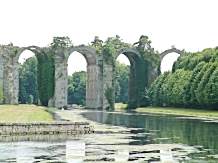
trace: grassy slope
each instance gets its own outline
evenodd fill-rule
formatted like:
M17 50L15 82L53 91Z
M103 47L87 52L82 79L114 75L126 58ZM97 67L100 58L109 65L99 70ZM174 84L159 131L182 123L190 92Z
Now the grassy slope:
M45 112L46 107L31 105L0 105L0 122L49 122L53 121L53 118L51 114L46 111Z
M136 111L139 112L144 113L148 113L165 114L174 115L187 116L191 116L203 118L209 118L218 119L218 111L214 110L193 109L179 108L173 108L169 107L163 108L165 107L147 107L145 108L137 108Z

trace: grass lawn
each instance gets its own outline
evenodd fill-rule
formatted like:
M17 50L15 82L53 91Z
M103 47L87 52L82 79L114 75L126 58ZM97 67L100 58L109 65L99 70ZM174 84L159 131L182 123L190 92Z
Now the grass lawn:
M49 122L53 121L53 118L51 114L46 111L47 108L46 107L31 105L27 105L21 104L23 105L0 105L0 122L23 122L27 123L34 122Z
M187 116L191 116L201 118L209 118L218 119L218 111L214 110L198 109L180 108L166 107L146 107L142 108L137 108L136 110L137 112L146 113L150 113L163 114L174 115Z

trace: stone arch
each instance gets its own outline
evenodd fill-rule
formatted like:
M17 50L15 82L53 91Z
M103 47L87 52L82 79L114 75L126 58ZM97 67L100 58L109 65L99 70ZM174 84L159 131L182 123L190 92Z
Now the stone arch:
M19 49L16 55L15 60L17 63L18 61L18 60L21 54L26 50L28 50L34 53L35 55L40 54L41 50L41 48L37 46L27 46L29 47L25 47L19 48Z
M117 52L115 56L115 61L120 54L124 54L130 61L130 62L135 60L135 58L136 58L140 59L141 57L138 51L134 48L123 48L121 49Z
M143 87L143 91L142 89L137 87L138 84L141 84L140 77L144 78L144 68L142 72L139 67L144 65L144 60L136 48L122 48L116 52L116 54L114 54L114 62L116 61L117 57L121 54L123 54L129 59L130 63L129 85L128 94L128 104L129 108L133 108L137 107L139 103L139 99L137 99L141 93L142 90L144 93L144 86L141 87ZM112 62L112 65L108 64L109 63L104 63L104 73L105 74L103 85L104 85L103 90L104 88L104 95L109 87L114 88L114 80L116 80L115 68ZM104 104L104 108L108 108L109 107L105 101ZM115 91L113 94L113 99L115 99ZM116 101L114 100L113 100L114 102Z
M71 54L76 51L77 52L78 52L84 56L87 62L87 65L96 65L97 63L97 57L95 49L92 48L87 46L77 46L69 48L69 50L68 50L66 58L68 59Z
M178 49L174 47L173 48L163 51L165 52L160 53L160 56L161 62L165 56L170 53L174 53L172 52L179 54L179 55L183 55L184 51Z
M29 47L25 47L19 48L19 49L15 57L14 62L15 60L14 67L15 65L14 70L15 76L14 80L15 80L14 84L16 85L16 90L17 100L19 103L18 99L19 101L19 81L20 83L19 78L19 65L20 67L19 61L18 63L19 58L24 51L27 50L28 50L35 54L36 57L39 53L40 55L41 49L42 48L35 46L27 46Z
M84 56L87 62L87 74L86 95L86 107L89 108L100 108L102 107L101 96L102 95L100 91L101 89L100 72L101 72L100 68L98 64L98 57L96 53L95 49L92 48L87 46L76 46L74 47L70 47L63 53L58 54L59 57L56 57L55 66L55 83L56 81L55 88L55 106L57 107L61 107L67 105L67 86L68 88L67 62L70 55L74 52L78 52Z
M179 56L183 55L184 53L185 52L174 47L173 48L163 51L165 52L160 53L160 65L159 69L162 73L161 67L163 60L165 56L171 53L175 53L180 55Z

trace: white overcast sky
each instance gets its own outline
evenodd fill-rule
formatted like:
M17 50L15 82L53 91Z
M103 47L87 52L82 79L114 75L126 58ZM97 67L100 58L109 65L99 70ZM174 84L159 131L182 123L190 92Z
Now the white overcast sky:
M157 50L161 52L169 48L173 45L180 49L184 49L187 51L198 51L208 47L213 47L218 46L218 0L0 0L0 44L7 44L11 42L15 45L22 46L36 45L41 46L45 46L49 44L54 36L70 36L74 45L86 44L92 41L96 34L103 40L110 36L120 35L123 40L130 43L136 42L141 35L148 35L152 42L152 46Z

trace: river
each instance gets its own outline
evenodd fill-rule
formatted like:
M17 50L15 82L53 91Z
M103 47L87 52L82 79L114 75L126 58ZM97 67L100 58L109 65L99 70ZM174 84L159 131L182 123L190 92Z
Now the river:
M201 120L185 117L156 115L150 114L128 113L111 112L91 111L59 111L58 113L62 118L75 121L88 121L94 126L96 131L94 134L77 136L66 135L52 136L51 135L39 136L0 137L0 163L9 162L27 163L38 162L66 162L71 163L94 162L130 162L145 163L149 162L153 163L158 162L173 162L208 163L206 162L214 163L218 162L218 123L211 121Z

